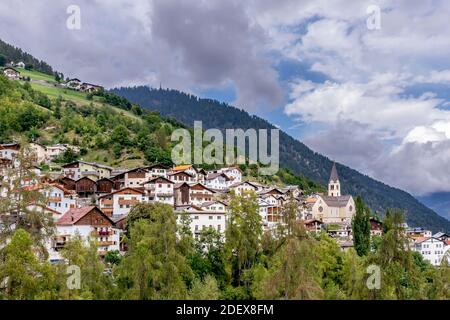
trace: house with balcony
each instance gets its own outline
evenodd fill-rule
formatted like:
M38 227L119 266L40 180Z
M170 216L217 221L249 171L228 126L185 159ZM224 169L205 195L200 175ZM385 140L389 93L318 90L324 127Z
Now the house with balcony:
M162 177L157 177L145 182L142 184L150 200L171 205L174 206L174 182L166 178Z
M204 185L212 189L219 190L225 190L229 187L231 180L226 174L219 172L217 173L211 173L207 175L204 179Z
M98 252L103 257L108 251L119 250L120 234L120 230L115 227L114 222L97 207L93 206L88 207L78 208L72 209L65 213L56 223L56 235L52 238L48 244L48 248L50 260L54 262L59 261L63 259L59 252L67 245L69 241L79 235L85 242L94 241L98 248Z
M203 203L208 202L215 200L215 198L216 192L213 190L200 183L196 183L192 185L190 185L189 194L190 204L196 205L197 206L201 206Z
M193 175L187 172L183 171L179 171L175 172L171 172L167 174L167 178L175 183L187 182L188 183L194 183L196 182L196 178L195 175Z
M76 208L77 200L78 196L76 192L72 190L69 190L60 185L52 184L43 189L47 200L47 204L48 208L52 209L62 214L63 214L72 209Z
M242 182L236 183L229 186L228 190L229 192L233 192L237 195L240 196L245 193L255 192L255 193L259 191L260 190L259 186L255 183L248 181L244 181Z
M136 204L149 202L149 198L143 189L132 188L128 187L113 192L99 197L98 200L100 209L109 217L115 216L116 217L126 216Z
M0 159L4 159L8 160L13 161L17 158L17 155L20 151L20 144L16 143L10 143L8 144L0 144Z
M88 177L92 180L96 181L103 178L110 178L113 168L108 166L96 163L87 162L83 161L76 161L62 166L62 174L65 176L70 178L74 180L78 180L84 177Z
M418 238L413 238L413 242L412 247L413 250L420 253L424 259L428 261L432 265L436 266L440 266L445 256L450 264L450 251L448 255L447 253L450 247L446 242L434 237L416 237Z
M162 177L167 178L167 175L168 171L170 168L164 165L160 164L155 164L148 166L144 167L144 169L148 171L147 178L148 180L153 179L158 177Z
M180 206L176 206L175 211L178 215L178 221L182 213L190 214L189 215L191 221L190 228L191 226L191 231L195 238L199 239L201 232L209 228L213 229L219 233L224 234L226 228L227 220L227 213L222 210L204 210L206 209L195 205L184 205Z

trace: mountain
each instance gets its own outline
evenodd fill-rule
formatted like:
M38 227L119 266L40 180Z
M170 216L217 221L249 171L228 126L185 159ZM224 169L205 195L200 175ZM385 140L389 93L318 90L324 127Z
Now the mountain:
M450 219L450 192L439 192L437 193L433 193L429 195L425 196L416 197L417 199L435 211L439 214L447 219Z
M204 129L213 128L223 129L236 128L274 129L275 127L267 121L259 117L249 114L245 111L211 99L202 99L195 96L174 90L166 89L153 89L142 86L137 87L115 88L110 91L150 110L159 111L162 116L171 117L192 128L194 120L202 120ZM442 217L406 192L389 186L339 163L337 167L343 188L343 192L361 196L378 215L382 216L386 208L400 208L405 210L408 224L412 226L422 226L433 231L450 231L450 221ZM280 160L281 166L291 169L294 173L303 175L322 184L327 184L332 165L332 161L326 157L315 152L299 141L280 130Z
M30 54L23 51L19 48L13 46L1 40L0 41L0 66L2 66L1 62L8 63L12 61L16 63L21 62L25 63L27 67L46 74L53 75L54 72L51 66L45 62L41 60L37 59Z

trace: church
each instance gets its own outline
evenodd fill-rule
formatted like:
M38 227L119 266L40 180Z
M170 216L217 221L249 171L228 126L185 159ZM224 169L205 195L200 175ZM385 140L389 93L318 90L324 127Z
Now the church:
M333 164L328 185L328 196L322 195L317 195L315 203L312 206L311 211L313 218L317 219L326 224L350 224L355 212L355 205L353 197L350 195L341 195L341 187L335 162Z

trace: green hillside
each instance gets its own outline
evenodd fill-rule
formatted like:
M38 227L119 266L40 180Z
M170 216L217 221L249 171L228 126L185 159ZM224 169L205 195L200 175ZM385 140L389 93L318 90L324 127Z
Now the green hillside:
M77 159L102 163L116 167L131 168L157 162L172 165L171 158L172 143L170 139L173 130L183 126L174 120L161 117L158 112L146 111L122 98L106 92L100 92L96 94L88 94L65 88L50 76L36 71L27 71L20 74L28 80L13 82L0 75L0 128L3 129L0 134L0 142L5 143L25 139L45 145L60 143L66 143L80 147L80 154L69 154L59 159L45 170L56 169L62 164ZM287 170L281 170L279 175L270 178L258 176L256 166L243 166L242 168L250 180L273 183L278 185L295 184L308 191L323 191L324 187L302 176L296 176ZM205 166L207 170L212 166Z

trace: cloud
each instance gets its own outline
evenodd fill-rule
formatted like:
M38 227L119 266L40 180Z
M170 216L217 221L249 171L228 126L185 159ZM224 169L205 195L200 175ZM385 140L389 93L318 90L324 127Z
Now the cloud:
M0 3L0 37L37 55L68 75L75 76L110 87L120 85L147 84L158 87L161 82L165 86L192 92L198 90L235 85L238 106L255 112L259 108L272 108L282 103L283 93L278 81L278 76L264 50L265 32L257 25L252 23L240 1L222 1L212 2L188 0L122 1L49 1L43 0L26 3L22 1L7 0ZM66 7L71 4L79 5L81 12L82 30L68 30L66 26Z
M323 131L307 136L305 142L314 149L385 182L418 194L450 190L450 168L449 164L450 140L450 113L446 108L449 102L442 99L428 87L421 93L417 87L423 84L450 85L450 64L447 58L450 53L450 26L448 22L450 7L445 1L416 1L378 2L382 10L381 30L368 30L365 24L365 3L360 7L337 6L328 11L319 0L315 5L308 2L307 8L309 15L317 18L309 21L304 17L298 20L292 19L291 24L304 23L303 32L283 47L289 58L309 62L310 70L322 73L329 78L326 82L316 83L302 78L292 81L290 89L290 101L285 108L285 113L301 122L319 124ZM275 19L269 20L276 26L279 22Z
M450 6L448 1L397 0L358 1L336 0L258 0L240 1L150 0L106 1L64 0L58 1L42 0L30 1L2 0L0 4L0 37L47 61L68 76L76 76L90 82L97 82L108 87L145 84L175 88L190 92L204 92L209 89L234 88L237 106L255 112L280 105L287 96L289 100L284 109L287 115L299 121L303 133L305 125L321 129L303 138L312 148L386 182L416 193L450 190L448 158L450 119L447 102L431 85L449 86L450 82L450 25L448 21ZM82 30L72 32L66 28L66 7L71 4L79 5L82 13ZM366 25L367 7L375 3L381 7L381 30L369 30ZM298 62L306 71L286 80L277 68L281 61ZM319 73L320 77L308 78L308 74Z

